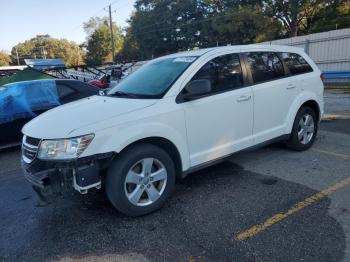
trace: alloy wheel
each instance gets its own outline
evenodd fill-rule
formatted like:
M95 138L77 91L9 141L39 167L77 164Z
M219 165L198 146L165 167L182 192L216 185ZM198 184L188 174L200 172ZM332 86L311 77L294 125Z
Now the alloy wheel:
M140 206L147 206L155 202L160 198L163 193L166 186L167 180L167 171L163 163L157 159L153 158L144 158L133 165L129 170L126 176L124 185L125 193L128 199L133 205Z
M315 129L315 125L313 117L309 114L304 114L300 120L299 122L298 129L298 139L300 143L305 145L309 143L312 139L314 135Z

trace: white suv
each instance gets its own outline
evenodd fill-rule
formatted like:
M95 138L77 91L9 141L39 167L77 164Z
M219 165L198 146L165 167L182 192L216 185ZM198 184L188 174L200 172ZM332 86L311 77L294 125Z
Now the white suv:
M152 60L126 78L104 96L94 96L61 106L44 113L27 124L23 129L22 164L26 177L42 199L47 195L71 187L84 194L91 188L100 188L102 184L113 206L127 215L136 216L152 212L162 206L173 190L176 178L182 178L195 170L205 167L238 151L254 146L277 140L285 140L288 147L297 150L306 150L314 143L318 125L323 113L323 84L320 77L321 73L315 64L301 49L283 46L248 45L212 48L169 55Z

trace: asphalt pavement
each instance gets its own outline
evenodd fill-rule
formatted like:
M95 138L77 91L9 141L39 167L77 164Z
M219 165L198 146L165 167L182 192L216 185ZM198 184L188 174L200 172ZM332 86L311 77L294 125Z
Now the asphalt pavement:
M350 261L350 94L329 93L325 94L326 107L325 120L321 123L319 133L314 145L310 150L303 152L288 151L282 144L276 144L252 151L238 153L225 162L197 172L178 182L173 196L160 211L138 218L129 218L114 210L102 192L93 192L87 195L75 194L63 197L47 207L36 207L36 199L29 185L25 180L19 167L20 149L5 150L0 153L0 261L328 261Z

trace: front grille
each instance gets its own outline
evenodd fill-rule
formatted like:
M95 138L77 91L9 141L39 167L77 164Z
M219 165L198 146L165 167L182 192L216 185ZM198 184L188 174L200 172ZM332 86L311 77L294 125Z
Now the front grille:
M23 161L27 163L31 163L35 158L39 147L40 141L40 139L39 139L26 136L23 137L22 146L22 157Z
M26 143L34 146L38 146L40 142L40 139L27 136L25 136L25 141Z

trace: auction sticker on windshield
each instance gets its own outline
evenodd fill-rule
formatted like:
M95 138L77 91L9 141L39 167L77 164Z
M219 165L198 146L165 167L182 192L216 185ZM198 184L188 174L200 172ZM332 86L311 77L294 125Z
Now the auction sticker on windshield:
M197 57L192 57L192 56L190 57L179 57L174 59L173 62L179 62L192 63L196 58Z

